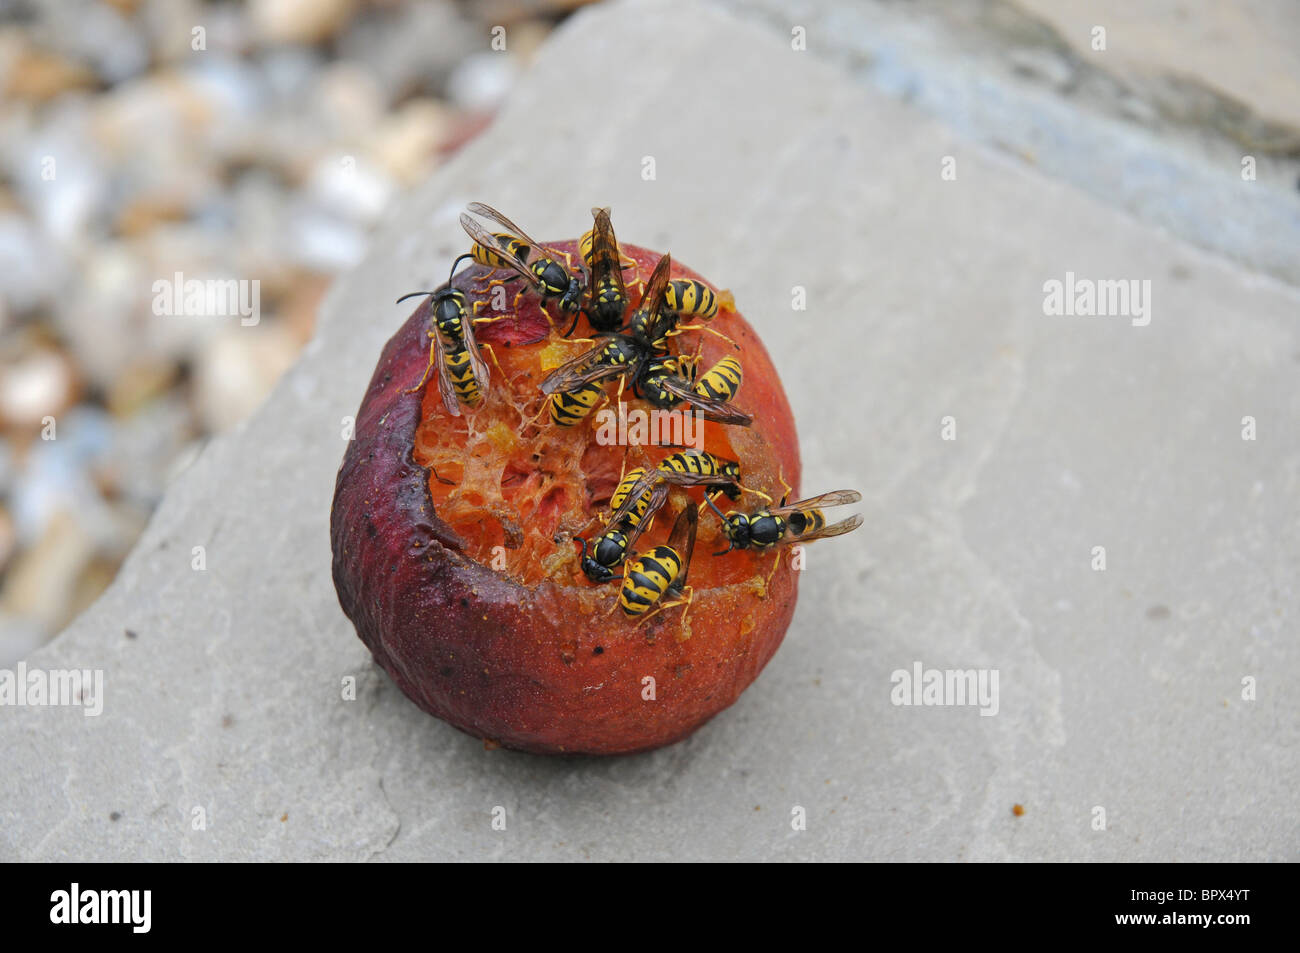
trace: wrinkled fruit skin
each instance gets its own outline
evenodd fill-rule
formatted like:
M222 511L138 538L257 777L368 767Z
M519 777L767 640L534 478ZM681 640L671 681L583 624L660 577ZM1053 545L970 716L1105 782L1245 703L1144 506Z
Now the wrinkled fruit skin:
M514 749L538 753L620 754L650 749L681 740L736 700L778 649L794 613L798 573L790 570L788 556L762 595L774 555L737 552L724 556L753 567L752 577L715 588L702 588L694 575L724 544L717 535L717 521L701 506L700 533L691 570L696 589L689 617L689 637L681 630L681 609L668 609L639 626L608 610L617 595L617 583L595 588L575 571L560 584L547 579L529 588L457 551L457 535L440 520L431 501L429 474L413 457L413 438L427 405L422 393L402 393L420 379L427 361L428 304L422 303L385 347L356 418L356 430L339 471L331 516L333 577L341 606L378 663L416 705L471 735ZM793 417L775 369L753 329L737 314L724 311L712 325L738 342L746 378L737 403L756 418L736 449L746 485L762 470L759 486L778 496L777 469L797 494L801 469ZM659 256L634 246L623 246L646 276ZM502 341L513 333L507 321L480 332L480 341ZM520 320L537 314L532 293L520 308ZM700 277L674 263L673 277ZM575 242L559 242L554 247L574 253ZM654 699L649 701L647 676L654 679ZM575 337L588 331L584 318ZM745 509L758 504L747 495Z

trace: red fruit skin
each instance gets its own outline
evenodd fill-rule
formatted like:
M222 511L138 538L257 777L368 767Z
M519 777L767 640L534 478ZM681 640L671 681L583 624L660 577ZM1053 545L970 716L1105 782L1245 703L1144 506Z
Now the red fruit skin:
M417 706L473 736L514 749L542 754L621 754L653 749L684 738L737 699L778 649L794 613L798 573L787 569L775 573L764 597L760 593L774 556L744 551L725 557L752 562L754 575L744 582L696 590L689 618L690 636L683 640L679 609L666 610L639 626L608 610L617 595L617 584L594 588L579 576L564 587L548 580L528 588L462 554L455 532L437 517L429 492L429 473L413 458L413 439L422 414L423 394L402 392L419 380L427 361L428 302L423 302L387 344L365 394L337 480L331 515L332 573L341 606L378 663ZM745 378L739 403L755 416L755 425L737 436L736 454L746 475L767 458L771 472L779 466L797 498L800 464L794 421L774 366L753 329L739 314L722 313L712 325L741 344ZM532 340L540 317L530 293L516 323L500 321L479 338ZM716 520L703 508L692 571L717 548ZM625 244L623 249L647 276L659 255ZM700 277L675 263L672 277ZM576 254L575 241L552 246ZM773 480L765 488L780 493Z

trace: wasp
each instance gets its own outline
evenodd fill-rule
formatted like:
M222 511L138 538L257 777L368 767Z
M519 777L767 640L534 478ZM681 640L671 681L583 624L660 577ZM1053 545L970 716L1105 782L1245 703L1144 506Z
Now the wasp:
M581 240L580 247L583 261L589 273L589 300L586 310L591 325L597 332L610 332L620 330L629 299L623 278L623 264L608 208L593 208L594 226Z
M611 528L592 540L589 553L587 540L579 538L583 545L581 564L582 571L594 583L604 583L614 578L613 570L624 561L631 546L648 525L648 518L651 490L647 488L625 514L610 523ZM619 511L645 472L644 468L638 466L625 474L611 496L610 505L612 510Z
M692 502L680 513L666 542L639 556L627 566L616 607L621 607L625 615L643 620L664 609L685 603L684 618L694 594L687 582L689 566L693 554L698 518L698 506ZM661 601L667 596L689 593L686 598L668 602Z
M687 357L655 356L645 361L633 384L634 392L658 408L673 408L684 402L697 410L707 419L723 423L745 426L752 424L753 417L733 406L730 401L739 388L741 373L739 361L730 357L724 358L697 381L697 361Z
M541 298L544 307L547 301L558 298L561 312L577 314L581 306L584 290L583 273L571 270L559 262L568 260L567 255L536 242L500 212L482 203L474 202L467 206L468 212L494 222L506 231L495 234L489 232L467 213L461 213L460 223L476 245L469 255L480 263L493 268L508 268L531 284Z
M461 416L460 406L475 407L482 403L488 392L488 369L481 355L468 312L464 293L451 286L452 275L442 290L412 292L397 299L397 303L414 296L429 295L433 327L428 333L431 340L428 364L419 382L405 393L411 393L423 388L431 369L435 368L440 392L447 412L452 416ZM453 275L456 264L463 256L452 263Z
M752 424L752 417L724 401L692 389L692 380L682 377L680 359L667 355L667 337L675 328L675 317L663 309L671 262L669 255L663 255L646 286L626 333L609 333L606 342L590 349L553 371L541 384L541 391L548 396L563 393L572 393L589 384L619 375L623 382L630 380L639 396L646 388L650 400L658 406L671 406L684 401L700 411L706 418L724 423L747 425Z
M616 492L622 502L615 507L609 524L618 526L634 516L643 525L662 507L672 486L706 486L706 492L721 491L731 499L738 499L741 493L739 463L716 456L706 451L686 450L666 456L653 470L638 469L630 472ZM635 480L630 479L633 474L637 474Z
M839 490L789 504L783 498L779 506L763 508L752 513L732 512L724 515L709 498L705 500L722 522L723 531L729 542L728 548L714 555L723 555L735 549L753 548L763 550L782 543L808 542L817 539L842 535L859 527L864 519L858 514L828 526L822 508L859 502L862 494L853 490Z
M572 392L586 385L637 370L647 357L643 345L629 335L613 334L603 343L581 354L558 368L544 379L540 388L544 395Z

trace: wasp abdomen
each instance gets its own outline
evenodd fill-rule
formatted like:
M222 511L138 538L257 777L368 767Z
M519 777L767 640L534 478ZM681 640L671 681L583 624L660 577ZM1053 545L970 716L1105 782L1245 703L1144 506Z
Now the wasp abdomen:
M624 613L629 616L637 616L643 614L661 599L681 573L683 560L675 550L667 546L658 546L649 553L635 560L627 569L619 601Z
M789 518L792 534L798 536L818 531L825 526L825 515L820 509L793 512Z
M675 313L695 316L706 320L715 317L718 311L718 304L716 295L711 288L699 281L687 279L669 281L665 297L665 306Z
M553 394L548 401L549 416L553 424L562 427L571 427L582 421L589 415L604 393L602 386L595 381L572 391Z
M693 388L697 394L717 400L730 401L735 397L741 385L743 373L741 363L733 357L724 357L699 379Z

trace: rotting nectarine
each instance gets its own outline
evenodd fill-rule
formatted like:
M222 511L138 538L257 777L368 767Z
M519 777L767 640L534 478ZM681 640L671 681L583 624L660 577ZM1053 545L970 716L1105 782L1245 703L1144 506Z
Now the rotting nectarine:
M680 606L638 623L617 611L618 581L596 587L581 574L575 536L597 532L623 467L652 466L673 449L600 444L594 415L573 428L554 427L544 413L539 385L551 370L593 344L560 338L527 290L515 314L476 327L491 374L487 400L456 418L446 412L433 379L412 394L428 362L429 303L426 298L386 346L363 400L336 484L331 520L333 576L342 607L376 660L419 707L488 742L531 752L611 754L651 749L682 739L737 699L778 649L793 615L798 579L783 548L781 566L765 585L776 555L743 550L715 557L727 544L716 518L701 508L698 543L688 572L694 595L685 626ZM732 353L744 364L744 382L734 403L755 417L752 428L705 423L704 450L740 462L742 484L777 498L798 493L800 465L794 421L776 371L755 331L720 291L721 309L709 326L736 342L739 350L713 334L688 330L671 339L682 354L700 349L703 368ZM703 499L701 489L674 488L660 516L635 545L641 551L663 541L683 504ZM633 305L660 255L625 244L622 252L637 265L625 275ZM488 272L476 265L455 277L471 302L489 298ZM701 278L674 261L672 277ZM628 390L623 395L630 408L650 408ZM577 257L577 243L570 241L551 246ZM618 383L607 383L611 410ZM509 304L520 284L505 285ZM590 332L584 317L577 334Z

